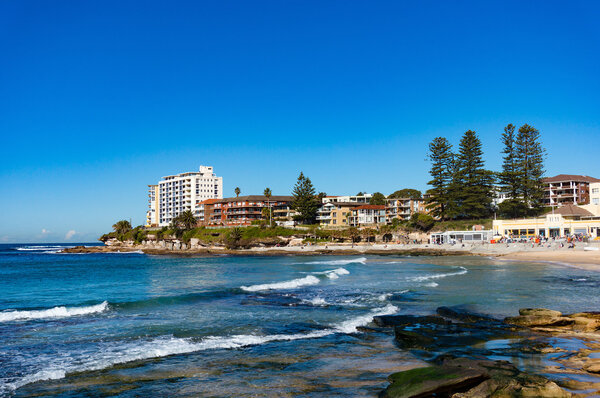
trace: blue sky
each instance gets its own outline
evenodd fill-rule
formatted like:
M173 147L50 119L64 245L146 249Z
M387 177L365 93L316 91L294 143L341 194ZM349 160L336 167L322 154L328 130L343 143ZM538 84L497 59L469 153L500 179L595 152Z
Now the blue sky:
M425 190L428 179L427 145L435 136L445 136L456 145L466 129L474 129L482 139L488 168L497 170L501 163L499 136L506 123L531 124L540 130L547 151L546 174L570 173L600 176L598 149L600 142L600 2L593 1L439 1L408 2L394 1L192 1L188 2L62 1L0 1L0 216L0 242L93 241L118 219L131 218L136 225L144 222L147 186L165 175L197 169L199 164L212 165L223 179L226 196L238 185L244 194L257 194L269 185L275 194L288 194L301 170L312 179L317 189L332 194L352 194L362 191L390 193L405 186Z

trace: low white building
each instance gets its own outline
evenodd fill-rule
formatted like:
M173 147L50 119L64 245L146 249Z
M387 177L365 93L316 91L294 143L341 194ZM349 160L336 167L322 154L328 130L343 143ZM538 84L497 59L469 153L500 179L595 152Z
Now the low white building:
M223 195L223 179L215 174L212 166L200 166L198 172L188 172L175 175L164 176L156 185L149 185L149 207L147 221L155 221L160 226L168 226L174 218L185 211L194 211L197 203L207 199L222 199Z
M433 244L466 243L473 243L490 242L492 238L492 230L474 230L472 231L449 231L432 233L430 236L430 242Z

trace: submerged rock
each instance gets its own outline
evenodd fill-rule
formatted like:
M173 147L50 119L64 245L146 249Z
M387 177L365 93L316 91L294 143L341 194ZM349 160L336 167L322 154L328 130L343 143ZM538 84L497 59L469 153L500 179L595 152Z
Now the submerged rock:
M497 322L498 320L489 316L472 312L460 307L447 307L443 306L438 308L437 308L436 312L441 316L447 318L459 320L463 322L471 323L482 322Z
M422 324L450 324L451 322L441 317L432 315L426 316L402 315L385 315L381 316L377 316L373 318L374 323L378 326L383 327L406 326Z
M483 361L462 358L447 360L438 365L431 366L392 374L388 379L391 384L379 396L386 398L436 397L470 398L491 397L552 397L557 398L568 397L572 395L561 388L555 383L543 377L522 372L509 362L503 361Z

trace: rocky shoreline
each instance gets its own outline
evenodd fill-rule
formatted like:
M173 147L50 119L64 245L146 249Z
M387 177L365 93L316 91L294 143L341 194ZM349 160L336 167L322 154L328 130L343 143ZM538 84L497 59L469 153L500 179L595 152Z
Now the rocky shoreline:
M371 248L363 246L353 248L349 247L345 248L336 247L331 249L326 246L319 246L305 247L301 250L300 246L293 250L285 250L285 248L261 248L260 250L252 249L229 249L222 247L215 246L200 248L177 250L162 248L144 248L121 246L76 246L71 248L65 248L61 253L136 253L140 252L146 254L191 257L204 257L228 255L251 256L320 255L335 255L339 256L358 255L394 255L427 256L446 256L467 255L472 254L464 251L450 251L432 248L412 248L414 247L400 248L382 249L375 247Z
M390 385L379 395L386 398L431 397L473 398L478 397L563 397L595 395L600 393L600 338L600 313L590 312L564 315L559 312L545 309L521 309L519 315L501 320L467 311L459 307L440 307L434 315L423 316L395 315L374 317L375 328L361 328L366 332L392 330L398 348L412 352L415 356L428 362L431 366L395 373L389 376ZM523 364L529 361L545 364L535 372L519 370L512 362ZM554 340L568 341L564 348ZM572 377L560 378L564 373Z

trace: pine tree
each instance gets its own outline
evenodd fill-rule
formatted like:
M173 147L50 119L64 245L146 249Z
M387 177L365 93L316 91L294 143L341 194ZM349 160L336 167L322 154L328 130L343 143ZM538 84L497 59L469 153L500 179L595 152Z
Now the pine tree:
M544 191L542 178L544 174L544 163L545 151L540 142L540 134L538 130L526 124L521 126L518 132L515 143L516 154L515 156L520 182L519 188L517 193L524 203L526 216L534 216L540 214L543 209L543 203Z
M315 195L315 190L310 179L304 176L305 175L301 172L298 178L292 193L293 198L292 205L293 209L297 211L301 222L308 224L313 224L316 220L318 205Z
M503 160L502 171L499 175L499 183L502 192L507 194L511 198L516 199L519 188L520 182L519 174L516 159L515 136L514 135L515 125L509 124L504 128L504 132L502 135L502 141L504 145L504 148L502 152L504 155Z
M517 218L526 214L527 207L523 201L519 196L519 192L522 179L520 169L517 162L517 153L515 141L515 126L509 123L504 129L502 136L502 141L504 145L503 154L504 154L503 161L502 170L498 175L500 191L509 197L498 205L498 209L502 217Z
M451 183L453 170L453 159L452 146L445 137L436 137L429 145L429 153L428 158L431 162L430 174L433 179L427 183L433 187L428 192L429 195L426 201L427 208L432 216L443 220L448 218L447 215L449 200L449 187Z
M474 131L467 130L460 141L459 152L456 158L455 173L451 190L451 199L454 199L458 209L457 216L463 218L484 218L489 216L491 212L492 192L492 173L484 168L482 145L480 140Z

